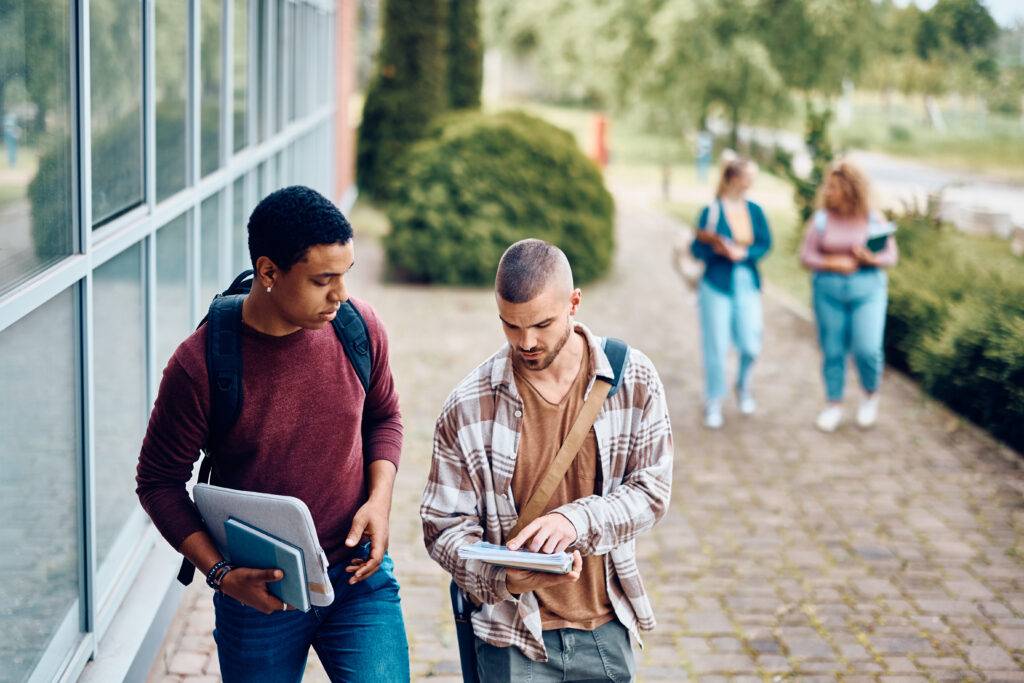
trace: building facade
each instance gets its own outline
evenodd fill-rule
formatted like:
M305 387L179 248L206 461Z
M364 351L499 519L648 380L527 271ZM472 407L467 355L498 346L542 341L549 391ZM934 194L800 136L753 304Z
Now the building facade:
M355 2L325 0L49 0L0 4L0 372L0 681L144 680L181 594L175 578L179 558L157 534L134 496L136 459L162 371L175 346L193 330L211 298L249 263L244 223L258 199L279 186L305 183L341 203L352 201L352 136L346 99L353 84L352 40Z

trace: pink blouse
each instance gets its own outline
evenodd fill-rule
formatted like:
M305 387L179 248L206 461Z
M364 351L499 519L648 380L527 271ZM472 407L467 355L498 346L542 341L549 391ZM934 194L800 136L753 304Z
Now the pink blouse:
M830 212L823 231L817 228L813 215L807 226L800 253L801 264L812 270L825 270L824 264L827 256L839 254L853 255L853 249L866 245L869 225L869 221L862 218L853 219L842 217ZM896 264L898 256L896 240L890 235L884 248L877 254L879 267L890 267Z

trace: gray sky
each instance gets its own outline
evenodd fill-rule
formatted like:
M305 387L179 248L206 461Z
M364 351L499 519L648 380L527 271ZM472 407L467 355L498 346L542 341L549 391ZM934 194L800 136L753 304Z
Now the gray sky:
M983 0L983 3L989 10L996 22L1002 26L1012 26L1016 20L1024 19L1024 1L1020 0ZM927 9L935 4L935 0L896 0L897 4L904 5L908 4L912 2L922 9Z

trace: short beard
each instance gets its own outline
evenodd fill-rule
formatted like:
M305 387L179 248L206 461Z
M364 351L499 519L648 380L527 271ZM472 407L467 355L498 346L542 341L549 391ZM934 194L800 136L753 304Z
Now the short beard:
M542 371L548 368L552 364L564 347L574 330L574 326L570 317L568 321L565 335L559 341L552 351L548 355L536 360L531 360L523 357L521 350L517 349L519 363L525 368L532 371Z

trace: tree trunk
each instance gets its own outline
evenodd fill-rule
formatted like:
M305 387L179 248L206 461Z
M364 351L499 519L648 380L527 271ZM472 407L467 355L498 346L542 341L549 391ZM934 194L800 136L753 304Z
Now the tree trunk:
M738 151L739 143L739 133L738 129L740 124L740 109L738 105L732 105L730 113L730 122L731 126L730 135L730 146L733 151Z

